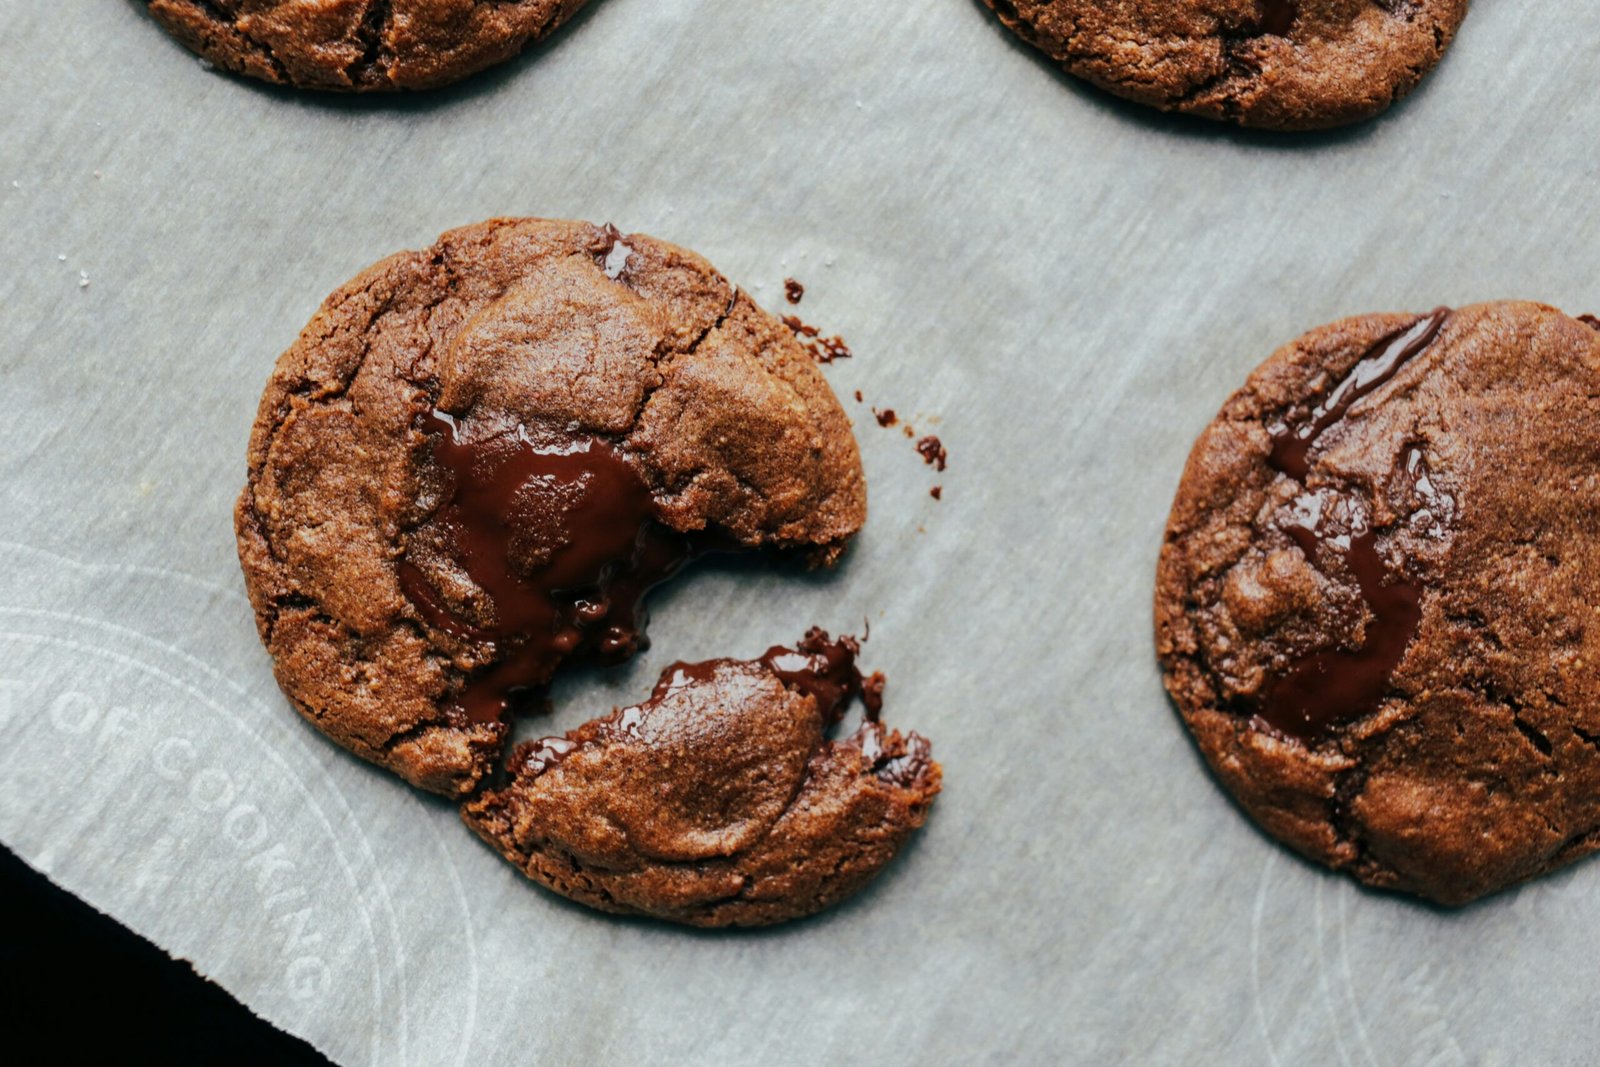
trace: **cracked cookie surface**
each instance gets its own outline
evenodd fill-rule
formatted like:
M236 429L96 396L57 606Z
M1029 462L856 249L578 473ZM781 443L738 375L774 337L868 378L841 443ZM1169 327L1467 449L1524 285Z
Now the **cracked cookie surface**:
M274 83L314 89L361 92L427 89L449 84L515 56L528 44L547 35L584 5L584 0L244 0L147 0L148 11L181 43L223 69Z
M837 676L841 666L862 683L854 668L854 642L829 643L826 635L814 630L797 649L774 648L758 661L721 660L668 667L650 700L589 723L565 736L522 745L512 761L510 783L477 796L462 807L465 821L527 876L569 898L602 910L703 926L764 925L809 915L855 892L885 866L924 821L942 774L924 738L899 735L870 720L842 741L827 740L825 730L839 720L852 683L818 682L811 660Z
M831 564L865 520L865 486L854 436L835 396L792 334L695 254L653 239L577 222L503 218L451 231L429 250L394 254L332 294L276 367L261 399L234 521L247 588L279 683L299 713L344 747L434 792L465 797L495 764L507 734L505 705L573 654L628 655L641 633L632 602L691 553L683 546L702 536L719 548L788 549ZM583 534L620 514L630 521L616 549ZM484 566L473 523L503 532L486 550L504 556ZM504 484L503 510L485 515L482 487ZM501 673L536 637L542 644L510 676ZM512 595L540 609L516 618ZM663 544L679 555L647 559Z
M1157 645L1168 691L1219 781L1262 828L1306 856L1374 885L1457 905L1562 866L1600 847L1600 530L1600 323L1535 304L1506 302L1414 315L1367 315L1320 327L1274 353L1227 403L1190 454L1171 514L1158 569L1155 604Z
M1467 12L1465 0L984 0L1009 28L1074 74L1116 94L1147 105L1255 127L1286 130L1326 128L1352 123L1379 113L1410 90L1437 64Z

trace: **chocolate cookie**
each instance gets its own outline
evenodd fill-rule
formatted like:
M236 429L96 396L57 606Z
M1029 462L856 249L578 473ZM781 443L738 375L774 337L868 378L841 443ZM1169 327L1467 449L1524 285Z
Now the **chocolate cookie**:
M702 926L763 925L810 914L852 893L880 870L924 819L940 783L940 770L925 739L886 732L875 719L882 678L863 680L855 666L856 644L813 630L797 649L773 648L758 660L676 664L664 671L651 699L566 734L521 746L511 762L511 783L466 803L462 817L484 838L531 878L575 900L605 911L646 915ZM869 719L845 741L827 741L824 736L856 692L867 698Z
M1439 60L1467 12L1466 0L1075 0L985 0L1008 27L1078 76L1121 96L1168 111L1179 111L1254 127L1299 131L1338 126L1376 115L1411 89Z
M497 220L446 233L431 250L392 255L333 293L278 364L263 395L250 443L248 481L235 509L238 547L258 625L284 692L306 718L341 745L431 791L467 796L495 763L507 733L508 712L536 695L569 657L618 662L643 644L643 595L701 551L762 548L798 550L820 565L832 562L865 520L865 487L857 447L843 409L791 333L694 254L650 238L576 222Z
M1600 847L1600 431L1600 323L1530 303L1495 303L1427 314L1361 316L1316 329L1271 356L1227 403L1193 449L1173 507L1156 580L1156 631L1167 688L1217 777L1261 827L1307 856L1369 883L1456 905L1561 866Z
M314 89L363 92L424 89L442 86L514 57L530 42L546 36L582 6L585 0L386 0L147 0L149 12L179 41L219 67L270 82Z

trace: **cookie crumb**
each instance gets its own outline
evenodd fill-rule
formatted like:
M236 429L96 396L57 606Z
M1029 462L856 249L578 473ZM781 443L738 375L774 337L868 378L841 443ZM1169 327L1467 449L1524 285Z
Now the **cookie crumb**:
M863 704L874 721L879 717L883 704L883 695L886 685L886 678L882 671L878 671L861 679L860 686L861 691L860 696Z
M821 349L821 354L814 353L819 362L830 363L837 359L851 358L854 354L841 337L837 336L819 339L816 346Z
M927 464L941 471L947 469L948 451L937 436L929 435L916 441L916 449ZM869 408L879 426L885 428L898 427L907 439L915 440L918 435L912 423L902 421L895 409L887 407L880 409L874 406ZM942 499L942 486L935 486L930 491L930 495L937 500ZM855 394L857 402L863 402L862 391L857 390ZM933 417L928 421L939 422L938 417Z
M784 278L784 291L786 300L792 305L798 305L803 298L805 290L803 285L793 277Z
M937 501L942 500L942 486L936 485L930 488L930 496Z
M854 354L840 336L821 337L819 328L806 323L794 315L785 315L780 319L791 331L814 360L822 364L828 364L838 359L851 358Z
M797 337L814 338L820 333L819 329L804 322L796 316L792 315L782 316L782 321Z

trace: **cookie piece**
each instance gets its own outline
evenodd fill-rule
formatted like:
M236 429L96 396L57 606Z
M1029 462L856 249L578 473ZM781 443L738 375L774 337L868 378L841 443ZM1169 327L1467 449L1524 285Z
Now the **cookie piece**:
M1267 359L1195 444L1177 494L1159 563L1155 603L1158 650L1168 690L1217 777L1261 827L1305 855L1368 883L1456 905L1559 867L1600 847L1600 529L1600 328L1535 303L1494 303L1429 314L1360 316L1314 330Z
M451 83L516 56L528 43L543 38L583 6L584 0L503 0L491 4L474 0L147 0L148 11L181 43L223 69L275 83L313 89L363 92L429 89Z
M871 718L841 742L825 740L825 729L838 721L852 694L863 692L873 717L882 676L864 680L855 667L856 643L814 629L796 649L777 647L755 661L720 660L668 667L648 702L614 712L567 734L518 747L507 787L484 793L462 807L465 821L530 878L574 900L605 911L650 916L698 926L765 925L811 914L857 891L887 863L926 816L942 774L924 738L887 731Z
M1376 115L1413 88L1440 59L1467 12L1467 0L1118 0L985 0L1007 26L1076 75L1118 95L1159 108L1266 129L1305 130L1340 126Z
M468 795L498 757L513 707L534 698L560 663L573 655L616 662L643 645L644 593L706 549L793 549L830 564L865 521L865 486L856 442L838 400L790 332L694 254L657 240L576 222L505 218L446 233L431 250L392 255L335 292L279 361L262 398L249 447L248 481L236 507L236 533L248 591L280 685L298 711L336 742L425 788L449 795Z

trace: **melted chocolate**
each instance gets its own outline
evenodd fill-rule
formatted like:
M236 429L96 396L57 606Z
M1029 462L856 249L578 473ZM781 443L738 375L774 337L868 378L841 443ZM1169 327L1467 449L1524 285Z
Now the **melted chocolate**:
M1582 322L1594 329L1600 332L1600 317L1590 314L1578 315L1578 321Z
M1275 468L1299 481L1304 481L1310 469L1309 454L1318 437L1343 418L1354 404L1392 379L1404 365L1431 345L1451 312L1446 308L1440 308L1408 327L1386 337L1370 348L1338 385L1295 426L1282 424L1272 427L1272 450L1270 461Z
M813 697L824 717L830 723L838 721L852 697L861 697L869 720L875 721L882 707L883 677L880 672L864 677L855 663L861 647L854 637L843 635L834 641L824 630L813 627L795 648L775 645L755 661L768 668L787 685ZM711 682L719 665L738 661L721 659L695 663L675 663L664 671L651 697L651 702L658 702L673 692L692 684Z
M497 722L519 692L546 685L562 660L582 650L605 662L619 662L646 645L643 600L648 590L674 574L699 551L693 540L658 523L651 494L638 473L612 446L596 438L580 438L553 445L535 445L520 431L473 438L469 425L439 410L422 413L419 427L434 438L431 460L451 475L449 496L433 517L456 561L490 601L474 620L465 619L449 605L416 564L403 558L397 568L402 589L428 623L463 640L494 642L498 661L468 681L456 704L470 722Z
M1302 657L1271 685L1257 717L1283 734L1309 742L1323 738L1332 727L1374 711L1388 691L1390 676L1402 659L1421 620L1421 583L1404 579L1385 585L1386 569L1377 549L1377 534L1371 529L1337 539L1348 543L1348 548L1338 548L1334 539L1319 537L1316 531L1291 526L1287 530L1313 560L1317 545L1334 546L1355 578L1372 618L1367 625L1364 644L1356 651L1326 650Z
M882 675L874 675L872 680L864 679L856 663L860 648L858 640L846 634L833 641L825 631L813 627L795 649L776 645L758 659L789 686L812 696L828 722L838 722L852 696L861 696L869 719L875 721L882 708Z
M564 759L579 747L578 743L565 737L553 736L539 739L519 749L517 756L508 769L515 775L528 774L535 777L542 774Z
M945 471L947 464L948 454L945 447L937 436L930 435L924 437L917 441L916 448L926 463L933 466L939 471Z
M1455 497L1436 484L1422 447L1414 445L1408 448L1404 456L1401 477L1406 490L1418 505L1409 517L1412 525L1422 536L1443 537L1455 516L1456 506Z
M805 291L803 285L794 278L786 278L784 282L785 298L792 305L798 305L803 297Z
M1259 26L1262 33L1285 37L1298 17L1297 0L1262 0L1261 5L1262 11Z
M872 412L878 424L882 427L888 428L896 425L898 421L898 417L894 409L888 408L880 410L872 407Z
M864 677L856 663L861 644L852 636L844 635L834 641L824 630L813 627L796 647L774 646L755 661L771 670L786 685L812 697L825 721L831 725L841 719L851 698L859 696L867 712L864 727L875 726L882 707L885 681L880 671ZM712 683L719 667L741 663L727 658L692 663L676 662L663 671L647 703L620 709L603 725L604 736L637 736L638 728L650 709L677 691L692 685ZM543 738L520 747L510 770L514 773L542 774L579 747L579 743L561 736Z
M651 704L659 702L675 691L697 683L708 683L712 681L718 668L724 664L738 662L730 659L722 658L694 663L676 662L664 670L652 692L650 700Z
M1421 621L1421 584L1401 574L1386 584L1387 570L1378 551L1377 535L1361 518L1351 530L1326 530L1322 495L1303 497L1295 521L1281 526L1313 565L1323 569L1325 559L1336 559L1356 581L1370 617L1362 646L1356 650L1324 650L1301 657L1269 685L1255 721L1308 744L1323 739L1333 727L1373 712L1388 692L1392 673L1398 667ZM1405 363L1426 349L1434 341L1450 311L1442 308L1377 343L1301 424L1273 427L1270 465L1304 485L1309 469L1309 451L1319 435L1345 415L1354 403L1392 378ZM1401 470L1409 492L1423 503L1414 517L1426 522L1429 532L1443 533L1441 524L1453 517L1454 500L1435 486L1420 447L1409 447Z

